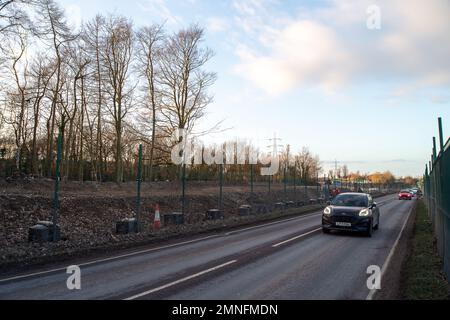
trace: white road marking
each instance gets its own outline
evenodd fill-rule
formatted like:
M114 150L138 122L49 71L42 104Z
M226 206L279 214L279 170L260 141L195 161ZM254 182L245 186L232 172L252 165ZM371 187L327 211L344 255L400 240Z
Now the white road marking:
M297 217L285 219L269 223L251 227L246 228L233 231L224 234L227 236L246 231L265 227L290 221L295 220L302 220L306 218L312 217L317 215L321 215L323 213L320 211L309 214L307 214Z
M153 293L163 290L170 287L192 279L203 275L217 270L237 262L237 260L233 260L228 262L209 269L205 270L184 278L175 281L156 288L138 294L125 299L123 300L134 300L150 294Z
M271 247L276 248L285 244L296 240L304 237L311 234L316 232L322 229L323 228L318 228L311 231L300 235L282 242L276 244Z
M209 239L219 237L222 235L218 234L196 239L187 241L159 247L136 251L126 254L100 259L95 260L80 264L77 264L81 267L87 266L104 262L112 261L141 254L188 244L198 242ZM265 224L247 228L237 230L230 232L224 234L227 236L237 233L254 229L261 228L272 225L290 221L298 219L299 220L322 214L319 212L314 212L314 213L302 215L298 217L280 220L273 222ZM60 267L62 268L57 268L28 274L11 277L3 279L0 279L0 283L16 280L37 276L61 271L65 272L66 267Z
M222 236L219 234L215 234L217 235L213 235L201 238L173 244L159 247L136 251L126 254L100 259L95 260L80 264L77 264L81 267L87 266L95 264L117 260L119 259L133 256L165 249L198 242ZM301 220L301 219L310 217L316 215L321 214L317 212L318 213L314 213L292 218L281 220L274 222L247 228L236 230L231 232L225 233L225 236L233 235L233 234L253 229L260 228L271 225L285 222L297 219ZM0 283L32 277L61 271L65 272L67 267L60 267L62 268L57 268L28 274L11 277L10 278L0 279Z
M389 266L397 248L399 244L402 235L410 218L412 212L412 208L411 208L404 223L400 232L388 256L382 268L381 273L381 279L383 279L383 277L386 271ZM378 290L374 289L371 289L366 299L367 300L373 300L374 297Z
M126 254L100 259L95 260L77 265L81 267L88 266L94 264L116 260L122 258L133 256L141 254L169 248L178 246L188 244L205 240L212 238L218 237L221 235L213 235L201 238L173 244L164 246L137 251ZM51 273L62 271L66 272L66 266L61 268L57 268L49 270L22 275L3 279L0 279L0 283L15 280L36 276Z

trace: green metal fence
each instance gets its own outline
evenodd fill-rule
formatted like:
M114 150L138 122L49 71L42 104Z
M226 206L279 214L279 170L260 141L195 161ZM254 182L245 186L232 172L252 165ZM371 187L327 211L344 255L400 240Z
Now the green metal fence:
M450 138L445 145L442 127L442 120L439 118L439 154L436 144L436 138L433 138L433 153L430 161L426 168L424 179L424 197L437 240L438 251L444 262L444 270L449 280L450 278Z

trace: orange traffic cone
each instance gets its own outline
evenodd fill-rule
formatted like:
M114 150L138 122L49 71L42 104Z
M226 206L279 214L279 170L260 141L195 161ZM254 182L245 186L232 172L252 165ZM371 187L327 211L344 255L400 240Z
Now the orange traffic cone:
M155 230L159 230L161 228L161 224L160 211L159 213L160 209L159 204L156 204L155 209L155 214L153 227Z

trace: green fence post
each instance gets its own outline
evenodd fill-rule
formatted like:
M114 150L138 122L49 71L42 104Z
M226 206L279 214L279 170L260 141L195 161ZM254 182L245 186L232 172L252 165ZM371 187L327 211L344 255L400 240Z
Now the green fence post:
M182 170L182 214L185 214L185 197L186 179L186 165L187 164L183 163Z
M438 120L439 130L440 146L440 151L443 155L444 151L444 140L443 131L442 118L439 117Z
M294 169L293 179L294 189L294 200L296 203L297 206L297 193L296 182L297 184L296 177L296 173L297 167L295 162Z
M59 133L57 141L57 150L56 171L55 188L54 192L53 211L53 242L57 241L56 240L56 231L58 223L59 213L60 207L59 194L60 180L61 176L60 171L62 152L62 135L63 134Z
M304 181L304 185L305 191L306 201L309 201L308 196L308 188L307 183L307 179L306 177Z
M251 164L251 192L253 195L254 189L254 164Z
M433 137L433 162L435 162L437 158L437 150L436 137Z
M320 192L319 176L319 175L318 171L317 174L317 193L319 198L321 197Z
M140 231L140 223L141 203L141 192L142 172L142 144L139 145L138 160L137 183L137 193L136 208L137 232L138 234Z
M219 193L219 201L218 208L221 212L222 209L223 193L223 189L224 171L224 166L225 165L221 164L219 166L219 182L220 186Z

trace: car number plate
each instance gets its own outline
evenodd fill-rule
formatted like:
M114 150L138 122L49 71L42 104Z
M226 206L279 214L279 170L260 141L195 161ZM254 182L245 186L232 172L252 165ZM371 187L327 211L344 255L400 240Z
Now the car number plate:
M336 226L345 227L351 227L352 225L351 223L345 222L336 222Z

